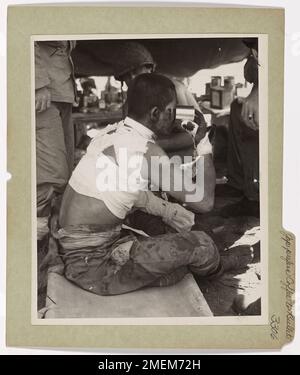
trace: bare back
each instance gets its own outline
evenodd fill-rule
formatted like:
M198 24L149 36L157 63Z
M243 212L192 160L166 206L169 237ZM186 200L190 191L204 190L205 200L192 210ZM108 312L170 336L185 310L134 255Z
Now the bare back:
M91 197L86 196L78 193L68 184L65 191L63 198L61 207L60 212L59 222L61 227L72 225L116 225L120 224L122 220L111 213L102 200Z

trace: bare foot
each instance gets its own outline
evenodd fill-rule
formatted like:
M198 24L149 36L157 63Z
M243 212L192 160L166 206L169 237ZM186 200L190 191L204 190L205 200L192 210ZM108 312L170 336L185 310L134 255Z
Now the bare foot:
M251 263L252 263L254 256L254 251L252 247L248 245L240 245L242 246L237 246L233 248L229 249L225 252L221 254L221 260L222 268L223 272L229 272L229 271L241 269L246 267Z

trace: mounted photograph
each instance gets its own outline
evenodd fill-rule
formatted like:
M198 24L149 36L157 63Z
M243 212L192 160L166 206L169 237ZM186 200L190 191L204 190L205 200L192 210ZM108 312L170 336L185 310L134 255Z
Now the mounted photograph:
M35 141L33 187L35 242L33 250L33 319L40 324L70 324L93 321L100 324L129 324L133 322L165 324L235 324L256 324L262 321L267 312L266 259L267 255L266 218L261 216L261 207L266 204L267 172L266 137L267 123L267 37L263 35L171 35L102 36L81 36L32 37L32 86L33 136Z
M279 349L293 340L295 324L295 236L283 228L284 74L285 10L280 8L185 6L113 6L69 5L9 6L7 21L7 169L11 176L7 186L6 346L132 350L142 349Z

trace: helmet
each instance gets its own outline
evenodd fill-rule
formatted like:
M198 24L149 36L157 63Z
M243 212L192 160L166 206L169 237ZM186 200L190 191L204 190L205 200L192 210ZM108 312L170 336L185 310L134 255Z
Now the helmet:
M130 72L142 66L147 65L151 65L153 68L155 65L153 58L151 54L142 44L135 42L126 42L122 44L117 52L114 75L116 80L120 80L125 74Z

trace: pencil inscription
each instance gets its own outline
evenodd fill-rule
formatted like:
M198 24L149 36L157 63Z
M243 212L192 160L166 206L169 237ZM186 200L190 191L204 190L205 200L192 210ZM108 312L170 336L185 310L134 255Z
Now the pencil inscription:
M293 237L285 232L281 232L281 242L282 240L281 248L283 253L280 258L285 264L285 279L281 281L281 287L285 292L286 321L286 337L288 341L292 340L294 335L295 321L294 309L295 293L295 280L294 273L295 265L293 261L292 246Z

